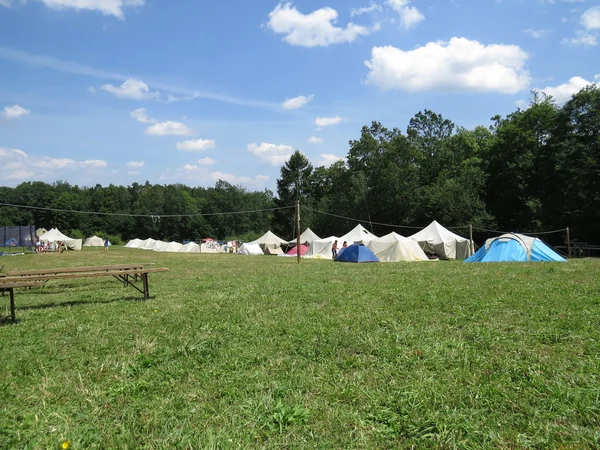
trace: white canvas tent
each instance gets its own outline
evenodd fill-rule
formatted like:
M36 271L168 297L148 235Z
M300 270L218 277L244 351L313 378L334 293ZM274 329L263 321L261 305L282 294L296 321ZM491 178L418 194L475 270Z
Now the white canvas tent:
M158 248L155 250L162 252L179 252L179 251L183 244L176 242L173 241L168 243L162 243L165 245L161 245L159 250Z
M209 254L222 253L222 246L215 245L214 243L208 243L204 242L200 244L200 252Z
M263 249L268 247L273 249L278 248L282 245L288 244L288 242L280 238L273 233L269 229L269 231L259 238L254 241L247 243L250 244L258 244Z
M143 241L139 239L135 238L135 239L129 241L125 246L127 248L139 248L140 245Z
M239 254L246 255L263 255L263 251L260 246L259 244L253 243L243 243L239 250Z
M146 250L154 250L156 247L157 242L160 242L150 238L149 238L141 242L138 248Z
M361 243L366 245L368 242L378 237L370 232L360 224L353 229L349 232L339 238L338 247L342 246L345 240L349 246L352 243Z
M429 226L410 237L412 239L416 240L425 252L434 253L443 259L456 259L463 260L467 258L471 255L471 246L469 240L454 233L448 230L434 220Z
M83 246L101 247L105 244L103 239L99 237L94 235L94 236L88 238L84 241Z
M322 239L317 235L309 228L307 228L300 236L300 243L303 244L307 243L310 245L313 241ZM288 242L292 244L298 243L297 242L296 238L293 239Z
M394 232L370 241L367 245L376 255L380 261L385 262L412 261L428 261L427 256L416 241L412 239L406 238Z
M152 248L153 250L161 252L165 250L164 249L168 244L168 243L161 240L157 240L159 241L156 241L153 248Z
M200 253L200 247L197 243L193 242L189 242L189 243L182 246L178 251L178 252L183 253Z
M53 228L39 237L40 241L49 242L56 242L60 241L65 243L66 247L70 250L82 250L82 239L73 239L61 233L58 229Z
M332 259L332 246L337 239L338 243L338 251L341 249L344 241L339 238L335 236L330 236L330 237L313 241L304 257L310 258L321 259ZM347 245L351 245L355 242L346 240Z

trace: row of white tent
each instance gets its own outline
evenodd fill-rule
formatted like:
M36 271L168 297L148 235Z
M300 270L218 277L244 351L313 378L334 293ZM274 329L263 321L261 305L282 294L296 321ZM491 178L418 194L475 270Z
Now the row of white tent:
M304 257L330 259L332 258L332 247L335 241L340 249L345 241L348 246L354 243L363 244L371 249L381 261L416 261L429 259L425 252L435 254L444 259L467 259L473 252L473 246L471 241L448 230L441 225L435 220L428 227L406 238L394 232L382 237L377 236L370 232L362 225L357 226L349 232L339 237L333 236L321 239L309 227L300 236L300 243L310 246ZM242 245L238 253L247 255L278 254L284 253L280 250L282 245L294 244L297 240L286 241L280 238L270 231L256 240Z
M127 248L132 248L146 250L152 250L160 252L194 253L224 253L225 251L224 247L215 245L211 243L204 243L198 244L194 242L183 244L176 242L165 242L150 238L145 240L137 239L130 240L125 246Z

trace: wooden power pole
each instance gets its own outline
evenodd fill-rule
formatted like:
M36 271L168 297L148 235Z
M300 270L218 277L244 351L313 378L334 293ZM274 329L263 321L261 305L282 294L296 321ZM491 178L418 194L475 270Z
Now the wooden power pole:
M568 226L566 229L567 247L567 252L569 259L571 256L571 248L570 231Z
M299 199L297 199L296 202L296 227L297 241L296 245L297 253L297 263L300 264L301 260L301 253L300 232L300 206Z

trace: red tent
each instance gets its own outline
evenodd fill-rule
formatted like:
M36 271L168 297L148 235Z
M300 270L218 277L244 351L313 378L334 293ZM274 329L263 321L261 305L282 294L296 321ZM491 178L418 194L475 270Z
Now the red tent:
M203 241L201 242L205 242L214 241L214 239L212 238L205 238L201 240Z
M303 244L301 244L300 247L300 255L303 256L305 255L308 250L309 247ZM297 255L297 246L295 246L287 252L286 255Z

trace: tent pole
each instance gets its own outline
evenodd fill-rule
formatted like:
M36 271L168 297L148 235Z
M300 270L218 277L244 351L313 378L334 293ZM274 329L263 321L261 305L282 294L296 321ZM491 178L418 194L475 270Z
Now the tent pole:
M568 226L566 229L567 247L567 249L568 257L571 258L571 248L570 231Z
M296 230L297 240L296 244L297 254L297 263L300 264L301 260L301 256L300 229L300 206L299 199L297 199L296 202Z

